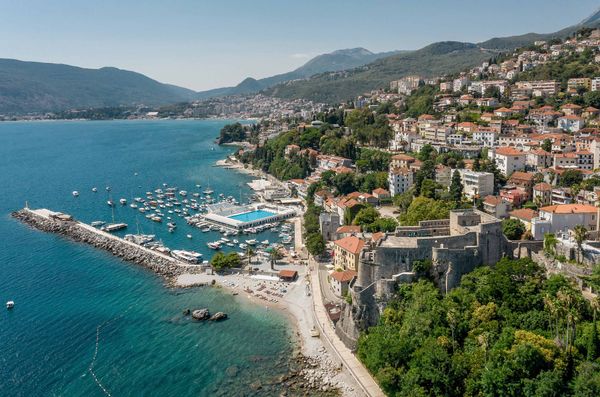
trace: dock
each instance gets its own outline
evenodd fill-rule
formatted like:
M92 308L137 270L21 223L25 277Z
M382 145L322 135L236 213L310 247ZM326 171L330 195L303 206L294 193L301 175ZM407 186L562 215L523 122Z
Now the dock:
M181 261L167 254L152 250L101 230L75 219L70 215L45 209L31 209L27 207L11 214L16 219L38 230L62 235L74 241L81 242L106 251L124 260L138 264L166 278L168 282L173 282L178 275L185 273L199 273L205 271L205 266L192 264Z

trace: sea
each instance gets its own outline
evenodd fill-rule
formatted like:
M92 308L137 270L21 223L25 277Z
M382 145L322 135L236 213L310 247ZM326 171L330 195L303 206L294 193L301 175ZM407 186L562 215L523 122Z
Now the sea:
M209 188L245 202L251 193L246 184L251 177L215 166L215 162L236 150L231 147L219 147L213 141L227 121L207 120L0 122L0 304L0 396L221 396L280 395L276 385L256 391L249 385L267 385L287 371L295 344L289 324L282 314L213 288L172 289L166 286L163 279L143 268L63 237L34 230L11 218L11 212L26 206L66 212L83 221L125 222L130 226L124 232L154 234L170 248L196 250L209 259L213 253L205 244L221 237L217 232L204 233L187 225L182 218L173 217L178 227L174 233L168 233L166 225L154 223L128 206L118 205L119 198L133 199L166 184L191 193ZM229 319L221 323L194 322L182 314L185 308L207 308L228 313ZM15 300L14 310L3 309L7 300ZM273 240L277 237L267 232L256 238ZM106 203L110 198L117 203L113 211Z

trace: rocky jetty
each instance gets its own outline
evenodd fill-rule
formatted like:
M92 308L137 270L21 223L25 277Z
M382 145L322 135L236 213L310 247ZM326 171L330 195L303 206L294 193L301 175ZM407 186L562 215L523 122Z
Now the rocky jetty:
M65 236L74 241L85 243L97 248L102 249L124 260L132 262L145 267L162 276L171 282L179 275L193 271L190 267L170 257L126 241L116 236L97 230L73 220L64 220L42 216L28 209L23 209L10 214L16 219L36 229Z

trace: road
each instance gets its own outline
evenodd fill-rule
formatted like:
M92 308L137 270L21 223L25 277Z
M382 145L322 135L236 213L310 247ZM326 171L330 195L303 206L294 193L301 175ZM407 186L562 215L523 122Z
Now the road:
M323 297L319 275L319 267L317 262L311 256L309 259L309 268L311 281L313 302L312 304L315 321L319 328L323 340L328 344L364 391L368 397L381 397L385 396L381 389L363 365L359 361L356 357L342 342L337 336L323 304Z

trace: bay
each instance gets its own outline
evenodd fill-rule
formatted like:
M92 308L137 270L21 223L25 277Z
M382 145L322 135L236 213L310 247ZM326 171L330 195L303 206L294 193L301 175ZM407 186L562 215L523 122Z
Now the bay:
M215 162L235 150L212 143L226 121L163 121L44 122L0 124L0 302L14 300L16 305L13 311L0 310L0 395L5 396L157 396L209 396L253 395L248 384L259 381L265 384L286 371L293 344L287 322L283 316L214 289L202 288L181 290L166 288L162 279L142 268L62 237L33 230L12 219L9 213L28 204L31 208L43 207L68 213L85 222L97 220L112 221L113 213L106 203L107 198L131 200L166 183L191 192L210 186L215 192L245 200L250 193L247 176L213 166ZM153 233L171 248L192 249L202 252L207 260L212 254L204 244L221 236L191 228L177 217L178 230L168 234L165 225L154 224L129 207L116 205L114 220L130 224L127 232ZM182 315L182 309L202 307L229 313L230 319L221 323L194 323ZM259 391L260 395L279 395L277 387ZM259 238L275 238L268 232ZM81 192L79 197L72 197L73 190ZM91 376L90 365L98 381Z

